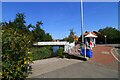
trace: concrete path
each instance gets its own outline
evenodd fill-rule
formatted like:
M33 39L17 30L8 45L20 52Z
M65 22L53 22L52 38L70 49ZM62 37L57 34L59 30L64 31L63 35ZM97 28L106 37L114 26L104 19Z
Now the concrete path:
M55 58L51 58L49 59L41 60L33 62L35 63L33 64L32 65L33 69L33 73L29 75L28 79L29 78L118 78L118 72L117 70L113 70L106 67L102 65L88 61L84 62L79 60L72 59L68 59L64 58L65 59Z
M98 45L94 48L93 49L93 56L91 60L90 58L87 62L75 59L68 59L64 58L66 59L56 58L51 58L42 60L34 61L34 64L32 64L33 69L33 73L29 75L29 78L118 78L118 71L120 70L118 66L119 65L117 60L115 59L111 53L111 51L112 47L102 45Z
M88 62L83 62L85 63L78 62L80 63L76 63L62 68L58 69L57 70L46 73L39 75L34 76L33 78L118 78L118 71L112 70L102 66L92 63Z
M36 61L35 60L33 65L32 63L32 69L33 67L32 72L33 73L29 75L29 78L34 77L38 75L39 75L49 72L56 70L61 68L66 67L73 64L81 62L84 62L82 61L73 59L69 59L63 58L65 59L57 58L51 58L47 59L41 60Z

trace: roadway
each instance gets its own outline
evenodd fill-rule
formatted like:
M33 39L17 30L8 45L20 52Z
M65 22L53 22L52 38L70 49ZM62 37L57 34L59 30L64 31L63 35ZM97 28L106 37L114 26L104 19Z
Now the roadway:
M100 64L95 63L90 61L84 61L73 59L69 59L63 58L65 59L55 58L51 58L49 59L44 60L40 61L40 60L34 62L33 66L32 64L33 68L33 74L29 75L29 78L118 78L118 71L116 69L112 69L107 67Z
M118 76L118 72L113 70L108 69L92 63L88 63L84 62L85 63L78 63L65 67L51 72L37 76L35 77L40 78L55 78L53 77L62 78L117 78Z
M32 64L33 70L33 74L31 74L30 73L29 78L118 78L118 74L119 70L120 70L118 66L119 64L117 60L115 59L111 53L111 51L112 47L102 45L98 45L94 48L93 49L93 55L92 59L87 60L89 61L84 61L76 59L69 59L63 58L65 59L57 58L53 58L42 60L34 61L34 64Z

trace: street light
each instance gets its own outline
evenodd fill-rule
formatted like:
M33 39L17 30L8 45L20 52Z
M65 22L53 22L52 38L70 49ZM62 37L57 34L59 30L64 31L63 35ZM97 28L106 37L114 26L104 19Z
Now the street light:
M106 40L107 36L108 35L104 35L105 39L105 46L107 43L107 38Z
M83 1L81 0L81 27L82 39L82 46L84 43L84 34L83 36L84 32L83 30L84 24L84 16L83 12L84 14L83 9Z
M83 0L81 0L81 27L82 39L82 47L84 47L84 51L85 57L86 59L86 45L84 43L84 28L83 30L84 24L84 12L83 8L84 10L83 6L84 8L83 4Z

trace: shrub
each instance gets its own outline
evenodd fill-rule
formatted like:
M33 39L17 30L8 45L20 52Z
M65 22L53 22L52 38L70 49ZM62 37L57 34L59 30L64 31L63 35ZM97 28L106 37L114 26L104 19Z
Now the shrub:
M16 30L16 28L11 27L7 27L10 25L5 25L7 26L3 26L2 33L2 79L7 80L20 80L21 78L24 79L28 76L27 71L31 71L31 69L29 63L31 63L31 54L33 53L29 52L29 48L30 40L29 35L24 33L23 31L21 34L20 30Z
M31 50L33 54L33 61L36 60L38 60L48 58L52 56L52 50L51 52L50 48L46 47L33 47L35 48L31 48Z
M59 57L63 58L63 47L60 47L57 52L58 57Z

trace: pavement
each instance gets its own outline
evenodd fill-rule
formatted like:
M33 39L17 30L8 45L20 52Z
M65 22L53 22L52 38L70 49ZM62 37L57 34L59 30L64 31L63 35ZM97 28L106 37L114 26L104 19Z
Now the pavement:
M80 63L81 62L77 63L76 63L72 65L70 65L66 67L55 70L47 73L45 73L41 75L34 76L33 78L118 78L118 72L114 70L111 70L107 68L103 67L99 65L97 65L93 63L86 62Z
M89 61L99 64L103 65L112 69L114 69L118 70L119 66L118 68L119 63L118 65L119 62L117 61L118 57L117 58L117 59L114 57L116 53L113 54L113 50L112 52L113 48L113 47L102 45L96 45L98 46L94 47L92 51L93 51L93 56Z
M34 64L32 64L33 72L34 73L30 74L28 78L118 78L118 73L120 69L119 69L118 65L119 65L117 60L116 60L112 54L111 50L114 48L112 47L101 45L96 45L96 47L92 49L93 53L93 57L87 61L84 61L76 59L69 59L63 58L65 59L57 58L51 58L42 60L34 61Z
M50 59L38 60L33 62L32 67L32 74L29 75L28 78L32 78L38 75L42 75L42 74L50 72L58 69L63 68L76 63L82 62L84 61L73 59L69 59L63 58L65 59L57 58L48 58Z

